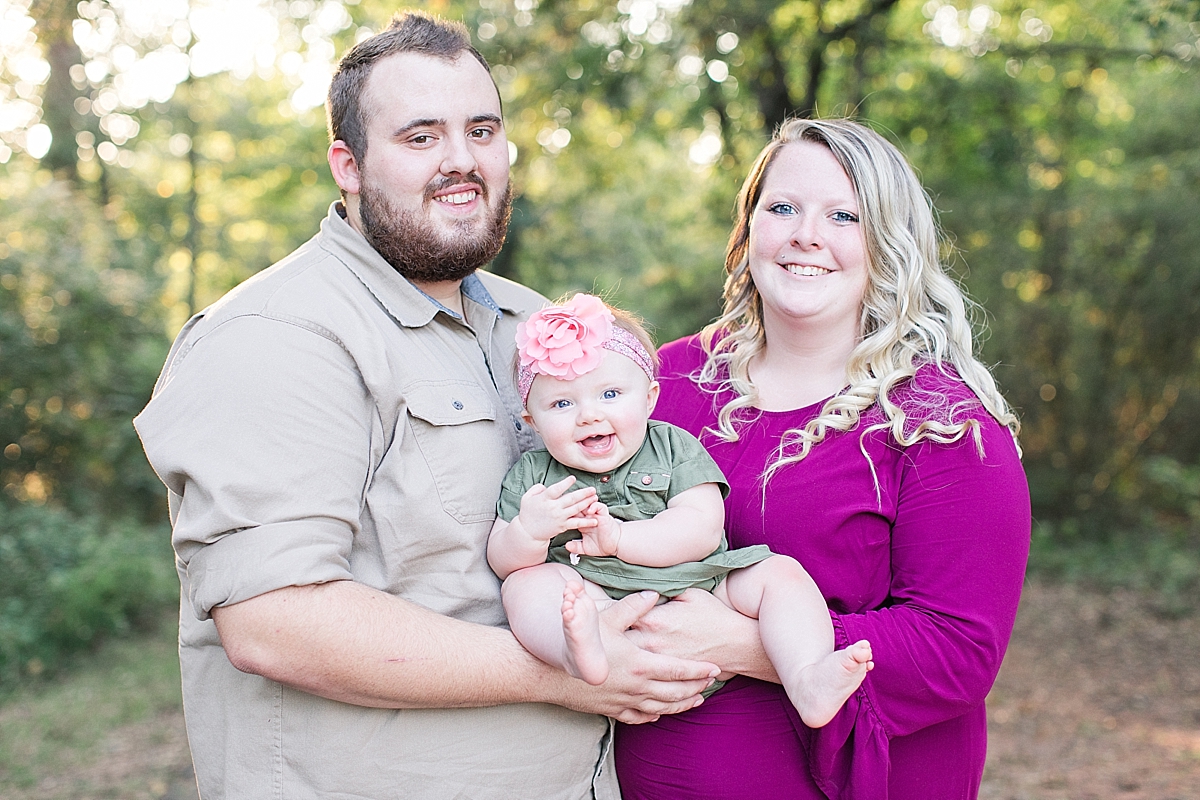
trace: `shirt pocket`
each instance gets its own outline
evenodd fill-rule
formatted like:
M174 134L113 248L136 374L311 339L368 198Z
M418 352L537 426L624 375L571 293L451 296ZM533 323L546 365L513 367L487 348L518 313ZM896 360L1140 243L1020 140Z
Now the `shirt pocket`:
M475 383L459 381L439 381L412 385L405 388L410 430L428 469L443 509L461 523L471 523L494 519L496 503L501 482L509 466L509 449L500 437L495 423L496 413L489 395Z
M631 470L626 480L626 494L642 514L642 518L650 518L667 509L671 479L669 470L653 467L642 470Z

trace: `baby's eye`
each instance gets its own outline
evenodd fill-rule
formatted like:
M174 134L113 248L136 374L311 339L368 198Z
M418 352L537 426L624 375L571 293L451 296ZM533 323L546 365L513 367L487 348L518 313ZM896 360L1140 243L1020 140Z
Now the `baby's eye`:
M617 398L620 394L619 390L615 389L606 389L602 394L602 398L606 400L611 400Z
M564 409L570 407L571 401L564 399L554 401L551 405L551 408L556 409Z

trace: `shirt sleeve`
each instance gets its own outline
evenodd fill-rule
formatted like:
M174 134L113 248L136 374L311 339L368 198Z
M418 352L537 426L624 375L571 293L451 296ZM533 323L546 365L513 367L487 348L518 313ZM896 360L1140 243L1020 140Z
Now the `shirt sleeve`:
M837 649L863 638L872 643L875 668L830 724L811 733L810 758L815 779L831 797L886 797L889 740L963 714L983 703L998 673L1013 627L1028 554L1031 520L1027 483L1009 431L987 417L980 424L985 457L981 458L971 433L952 445L924 441L908 449L901 469L896 516L891 539L892 570L889 602L884 608L856 614L832 614Z
M197 619L207 619L213 606L233 604L279 588L350 579L349 557L353 537L358 531L373 455L383 452L383 432L378 413L349 353L330 335L281 320L247 315L226 322L177 350L150 403L135 422L150 462L173 496L173 546L186 575L185 592Z
M670 465L671 479L667 500L671 499L686 490L705 483L715 483L719 488L723 498L729 495L729 485L719 466L697 438L687 431L671 423L652 423L651 436L662 444L655 445L670 455L666 457Z
M507 473L501 485L501 490L497 502L497 516L506 522L510 522L519 514L521 500L525 492L541 480L534 475L535 469L534 462L538 455L546 451L529 451L524 454Z

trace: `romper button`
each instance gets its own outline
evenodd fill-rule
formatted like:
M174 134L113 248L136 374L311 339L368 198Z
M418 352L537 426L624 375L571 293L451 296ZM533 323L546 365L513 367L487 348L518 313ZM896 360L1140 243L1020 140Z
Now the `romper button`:
M600 477L600 481L601 483L605 483L609 482L611 476L607 475L605 475Z
M652 485L653 479L650 475L646 475L641 478L641 483L646 486Z
M453 403L453 407L457 410L462 410L464 407L462 401L455 400Z

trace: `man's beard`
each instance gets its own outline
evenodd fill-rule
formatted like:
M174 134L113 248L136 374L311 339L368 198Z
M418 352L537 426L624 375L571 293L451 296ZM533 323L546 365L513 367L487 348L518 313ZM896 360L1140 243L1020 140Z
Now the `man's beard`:
M421 212L397 210L385 193L379 192L363 175L359 195L359 213L364 235L377 252L405 278L420 283L461 280L493 259L503 246L511 213L511 185L507 183L496 209L489 208L489 187L477 173L471 172L464 180L435 182L426 188L424 199L427 208L435 192L459 183L473 183L480 188L480 198L487 209L484 228L475 232L470 231L478 220L465 220L453 224L451 233L444 235Z

